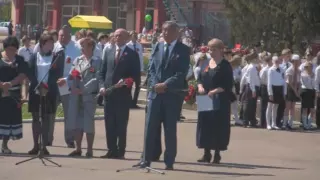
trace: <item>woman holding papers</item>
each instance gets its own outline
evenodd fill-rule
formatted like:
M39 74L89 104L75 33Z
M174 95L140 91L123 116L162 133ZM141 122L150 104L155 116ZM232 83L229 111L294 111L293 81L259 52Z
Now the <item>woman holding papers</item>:
M69 104L73 104L68 108L68 114L69 120L67 126L68 130L73 131L76 143L76 149L68 155L71 156L81 156L82 152L81 146L82 142L83 134L85 131L87 142L87 150L86 157L93 157L93 147L95 127L94 122L94 117L96 109L96 97L98 93L99 89L97 77L98 77L100 70L101 59L94 55L95 46L95 42L90 38L83 38L80 42L82 49L82 56L76 58L74 62L73 67L70 74L68 78L68 82L71 92L69 99Z
M50 115L54 114L56 110L56 104L59 93L58 89L57 80L63 76L64 60L64 55L63 51L56 53L52 53L54 46L54 40L52 36L47 34L42 34L39 41L40 48L40 52L35 53L30 57L29 64L30 72L28 76L30 81L29 94L29 110L32 114L32 126L34 146L28 153L33 155L38 154L40 148L43 148L44 155L50 155L46 147L48 139L49 121ZM41 133L43 142L42 147L39 147L39 137ZM41 123L40 120L40 114L41 116ZM41 112L39 110L41 106Z
M207 105L210 110L206 111L200 111L199 109L197 128L197 146L202 149L204 149L204 155L197 162L210 162L212 157L211 150L215 150L213 163L220 163L221 158L220 151L226 150L229 143L230 133L230 105L231 103L230 96L232 92L233 80L233 73L232 68L228 61L223 58L224 43L218 39L212 39L208 44L210 51L211 59L208 66L205 69L200 75L198 81L198 91L201 96L209 96L212 100L212 106ZM197 101L199 107L201 102L202 101Z

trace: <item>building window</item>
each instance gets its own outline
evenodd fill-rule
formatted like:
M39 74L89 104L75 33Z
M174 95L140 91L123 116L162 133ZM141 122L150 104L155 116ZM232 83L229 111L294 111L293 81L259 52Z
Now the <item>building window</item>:
M152 8L153 9L155 5L155 0L147 0L146 8Z
M38 23L41 21L40 8L38 5L25 5L24 18L25 16L25 24L32 25L40 24Z

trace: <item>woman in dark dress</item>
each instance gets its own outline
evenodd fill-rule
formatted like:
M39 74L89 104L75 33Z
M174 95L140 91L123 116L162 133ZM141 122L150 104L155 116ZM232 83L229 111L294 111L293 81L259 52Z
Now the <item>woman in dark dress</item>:
M52 117L52 114L56 113L56 104L59 93L57 82L57 80L63 76L64 60L64 55L62 50L57 53L52 53L54 46L54 40L52 36L47 34L42 34L39 40L40 52L33 54L30 58L29 62L30 72L28 77L30 81L29 94L29 112L32 113L32 128L34 145L32 149L27 153L31 155L35 155L39 153L40 148L42 148L44 155L50 155L46 147L48 143L49 121L50 117ZM41 133L42 141L42 147L39 147L39 139ZM38 83L41 82L41 85L37 88ZM41 114L41 122L40 122L40 114ZM40 112L40 106L41 104L41 113Z
M198 82L198 88L199 94L207 94L214 99L214 107L212 111L199 112L198 116L197 131L197 144L198 148L204 149L204 154L202 158L197 161L199 162L210 162L212 157L211 150L215 150L214 158L213 163L220 163L221 158L220 151L226 150L229 143L230 133L230 109L232 93L233 79L233 73L232 68L228 61L223 58L223 52L224 46L222 41L218 39L212 39L208 44L210 50L210 54L212 58L209 63L208 67L200 75Z
M17 140L22 138L22 123L21 100L21 82L25 79L28 69L27 63L25 62L23 57L17 55L17 51L19 47L19 43L16 37L10 36L3 41L4 52L1 53L0 58L0 139L3 140L1 149L2 153L9 154L12 152L8 147L8 143L9 139Z

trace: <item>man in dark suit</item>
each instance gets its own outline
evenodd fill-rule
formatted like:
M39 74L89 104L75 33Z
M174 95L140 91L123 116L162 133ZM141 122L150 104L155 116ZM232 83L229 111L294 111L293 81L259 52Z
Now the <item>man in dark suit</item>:
M162 25L162 31L165 41L157 44L151 56L150 60L151 62L149 72L150 77L149 80L149 85L148 89L152 89L148 94L149 103L148 104L145 135L145 145L143 157L140 166L143 167L149 166L154 156L154 149L156 144L157 136L161 122L163 121L166 149L164 155L164 160L167 170L173 170L173 164L174 164L177 151L177 122L180 117L181 101L184 95L180 91L185 88L185 78L188 71L190 61L189 48L177 40L179 33L179 27L175 22L167 21Z
M105 125L108 151L106 155L102 156L102 158L116 158L123 159L125 154L127 130L129 115L129 110L132 100L131 93L131 89L123 86L119 82L121 79L130 78L134 79L140 77L140 63L138 54L125 45L129 35L125 29L117 29L114 34L116 45L105 47L102 56L102 64L100 72L100 93L105 99L105 105L104 109L105 115ZM111 87L114 87L112 91L106 90Z

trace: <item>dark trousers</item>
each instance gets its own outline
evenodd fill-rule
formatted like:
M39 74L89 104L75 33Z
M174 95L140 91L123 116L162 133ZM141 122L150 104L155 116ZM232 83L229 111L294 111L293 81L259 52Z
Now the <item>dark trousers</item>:
M98 105L102 105L103 103L103 96L99 95L97 99L97 103Z
M180 117L180 110L181 106L180 101L177 97L163 97L166 95L159 95L154 99L150 99L148 103L148 107L146 119L145 130L145 142L144 157L144 161L151 162L155 155L154 151L156 146L156 142L159 137L159 127L161 127L161 123L163 119L163 121L165 140L166 149L164 153L164 161L167 166L171 166L174 164L177 151L177 121Z
M261 111L260 116L260 126L263 128L267 127L266 126L266 111L268 103L268 98L264 97L261 97L260 102Z
M243 103L240 103L239 117L240 120L243 120Z
M316 124L319 129L320 126L320 98L317 98L316 109Z
M284 115L285 107L285 101L281 101L277 110L277 114L276 123L278 127L282 127L282 120Z
M106 101L105 102L104 110L105 114L105 126L107 141L107 146L109 151L115 152L122 156L125 154L126 144L127 132L127 128L129 116L129 110L131 98L130 94L128 95L124 95L121 97L120 93L119 95L108 97Z
M249 125L249 121L251 126L255 126L257 124L256 117L257 100L257 98L252 98L252 97L248 99L246 103L244 103L243 108L244 125Z
M47 146L48 142L49 129L51 114L43 113L42 113L41 118L41 120L38 112L32 112L32 128L34 145L38 145L39 143L39 138L42 138L42 144L43 146Z
M141 78L140 78L136 80L135 83L135 88L133 96L132 103L133 107L135 105L137 105L137 103L140 91Z

